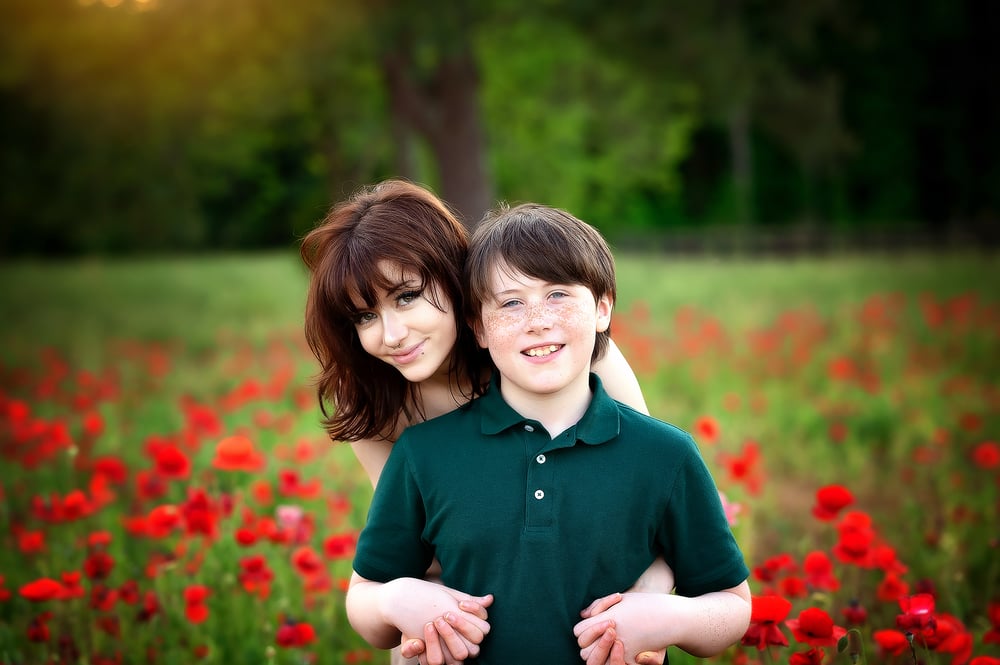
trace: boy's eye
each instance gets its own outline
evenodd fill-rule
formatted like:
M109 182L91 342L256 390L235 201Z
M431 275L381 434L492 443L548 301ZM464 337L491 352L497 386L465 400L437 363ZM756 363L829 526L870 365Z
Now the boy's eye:
M568 297L569 295L568 293L561 291L556 291L552 293L551 292L550 297L558 299Z
M502 308L508 308L515 307L521 304L521 301L514 299L509 300L501 301L500 306Z

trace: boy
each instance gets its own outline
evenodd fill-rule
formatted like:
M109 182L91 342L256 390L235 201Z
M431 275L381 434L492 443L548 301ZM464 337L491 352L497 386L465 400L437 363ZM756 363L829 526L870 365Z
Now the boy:
M473 234L466 269L469 320L480 345L488 349L497 369L488 392L465 407L407 429L395 445L381 477L357 549L347 607L352 626L375 647L398 645L399 634L420 635L426 622L448 623L464 636L469 652L452 654L457 660L478 656L479 663L572 663L589 654L578 647L612 626L634 659L636 652L675 645L699 657L716 654L743 636L751 616L748 571L727 523L713 482L689 434L609 399L589 366L605 351L616 289L613 256L599 233L567 212L527 203L486 217ZM677 595L628 593L611 597L616 604L581 622L579 613L591 603L630 585L658 554L675 570ZM419 579L435 557L441 563L441 581L449 587L492 598L487 624L439 586Z

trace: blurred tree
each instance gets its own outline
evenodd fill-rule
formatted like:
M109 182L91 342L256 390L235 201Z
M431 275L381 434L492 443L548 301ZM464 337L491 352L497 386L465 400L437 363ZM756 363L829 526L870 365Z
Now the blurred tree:
M388 96L397 153L397 174L417 180L413 141L414 135L422 137L430 148L438 171L439 192L467 224L474 224L493 201L492 181L487 171L486 147L480 109L480 67L472 48L473 32L489 10L488 3L454 3L407 0L390 0L379 6L376 16L378 31L372 36L380 51L380 61Z
M570 16L603 48L625 58L637 75L653 80L687 80L696 90L705 121L723 128L727 138L733 198L732 217L743 223L754 220L754 127L766 133L796 156L802 169L811 174L835 168L850 147L849 137L839 117L839 84L835 76L816 55L816 36L840 19L835 0L800 3L788 0L778 3L762 0L676 0L667 4L653 0L626 0L609 13L600 2L588 0L557 5Z

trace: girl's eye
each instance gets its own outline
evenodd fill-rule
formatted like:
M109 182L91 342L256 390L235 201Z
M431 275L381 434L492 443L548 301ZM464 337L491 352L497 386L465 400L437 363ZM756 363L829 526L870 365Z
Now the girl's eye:
M355 326L363 326L370 323L376 319L376 315L372 312L360 312L355 315L353 319Z
M508 308L515 307L521 304L521 301L513 299L509 300L503 301L499 304L501 308Z
M569 294L565 292L560 291L556 291L549 295L553 298L559 299L563 298L568 297Z
M407 305L418 299L422 294L422 290L413 290L400 293L397 297L397 302L401 305Z

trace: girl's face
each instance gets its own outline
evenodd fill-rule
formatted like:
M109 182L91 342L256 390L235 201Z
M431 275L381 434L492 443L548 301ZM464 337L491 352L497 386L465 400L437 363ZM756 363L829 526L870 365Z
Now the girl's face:
M451 303L436 284L422 284L419 275L388 261L378 263L379 272L393 285L389 290L381 292L373 308L365 309L363 303L358 303L360 310L354 321L360 342L366 352L396 368L409 382L418 383L437 375L447 376L458 333Z

